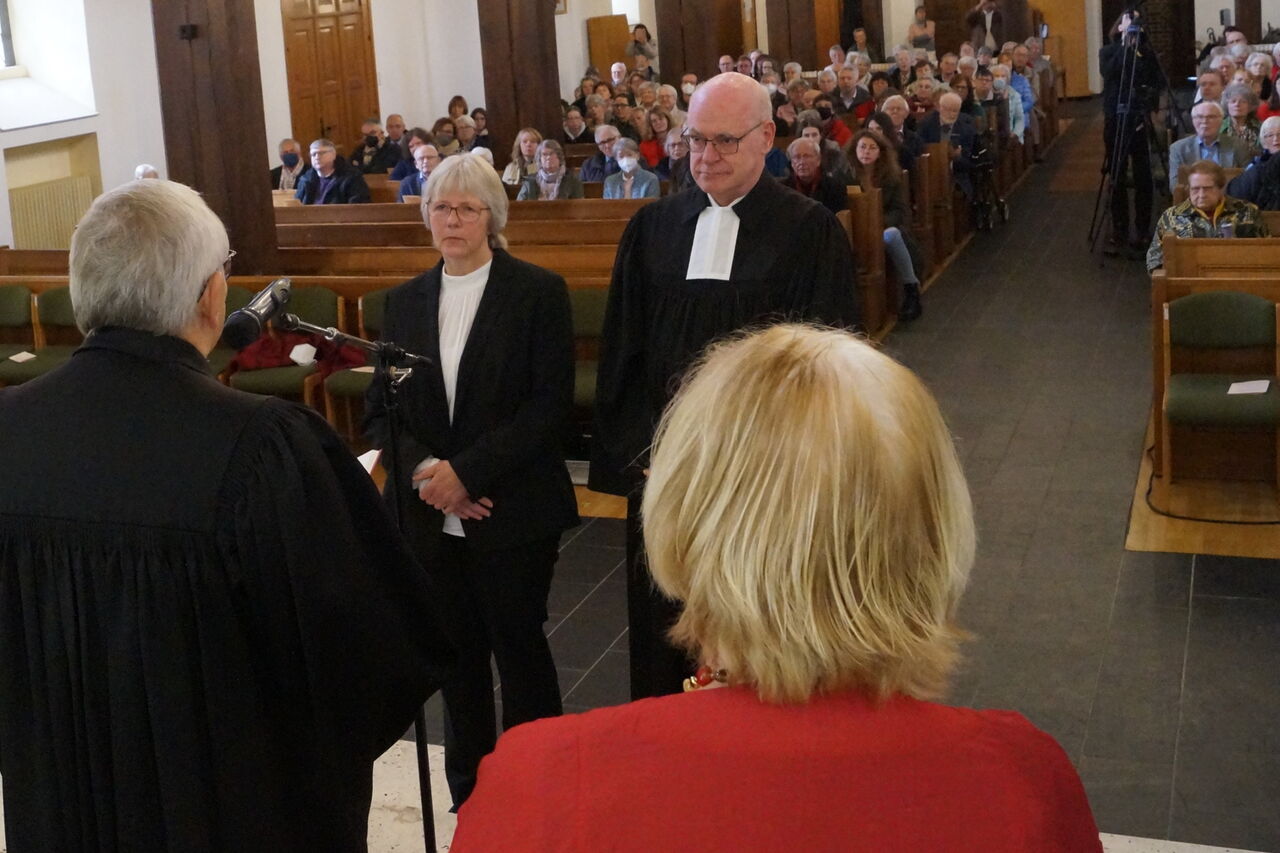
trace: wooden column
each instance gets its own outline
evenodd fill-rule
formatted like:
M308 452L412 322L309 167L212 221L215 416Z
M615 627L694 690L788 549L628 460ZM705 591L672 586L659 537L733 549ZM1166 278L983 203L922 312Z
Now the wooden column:
M797 61L806 69L822 68L827 64L825 52L830 43L822 47L822 61L820 61L814 0L767 0L770 53L786 60Z
M1251 44L1260 43L1263 36L1263 26L1260 0L1235 0L1235 24L1246 36Z
M677 85L682 73L693 72L702 80L718 73L717 61L720 55L729 54L735 58L743 52L742 8L739 0L655 0L656 34L660 44L663 79Z
M270 274L276 270L276 240L272 200L266 174L269 168L253 0L152 0L152 5L168 176L199 191L228 227L232 247L237 251L236 274Z
M507 163L517 132L524 127L538 128L543 134L557 135L562 123L559 94L558 62L555 35L554 3L544 0L484 0L478 4L489 133L493 138L492 150L499 169Z

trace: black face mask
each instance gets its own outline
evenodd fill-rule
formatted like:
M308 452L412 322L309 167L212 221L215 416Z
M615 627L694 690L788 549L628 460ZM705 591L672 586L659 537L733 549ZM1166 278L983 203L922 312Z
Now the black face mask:
M833 115L833 112L832 108L826 107L821 107L816 110L820 118L825 121L831 119Z
M364 137L364 143L366 147L375 148L378 144L378 140L377 135L369 134Z

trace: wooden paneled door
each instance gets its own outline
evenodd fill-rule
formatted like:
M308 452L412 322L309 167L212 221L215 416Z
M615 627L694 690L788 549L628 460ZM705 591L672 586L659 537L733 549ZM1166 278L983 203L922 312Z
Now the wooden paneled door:
M314 138L325 137L331 139L343 154L358 140L361 123L367 118L379 115L375 62L368 0L281 0L288 82L293 134L305 148Z

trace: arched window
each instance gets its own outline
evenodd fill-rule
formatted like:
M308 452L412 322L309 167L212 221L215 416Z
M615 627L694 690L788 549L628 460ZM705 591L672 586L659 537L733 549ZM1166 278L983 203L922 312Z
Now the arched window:
M16 64L13 46L8 7L8 0L0 0L0 67L9 67Z

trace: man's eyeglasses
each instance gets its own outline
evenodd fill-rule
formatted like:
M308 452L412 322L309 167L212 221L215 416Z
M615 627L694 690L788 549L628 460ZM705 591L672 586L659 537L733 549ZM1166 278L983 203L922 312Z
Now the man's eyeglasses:
M765 123L761 121L737 137L724 134L720 134L710 139L687 131L681 135L688 145L691 151L700 153L705 150L709 141L717 153L723 156L735 154L739 151L741 141Z
M231 274L232 262L237 254L236 250L230 249L223 263L224 277L229 277Z
M604 139L599 141L596 145L611 148L621 137L616 135L615 137Z
M435 202L429 208L430 215L446 221L451 213L457 214L459 220L464 223L475 223L480 217L482 212L489 209L488 207L476 207L466 204L456 206L441 202Z

